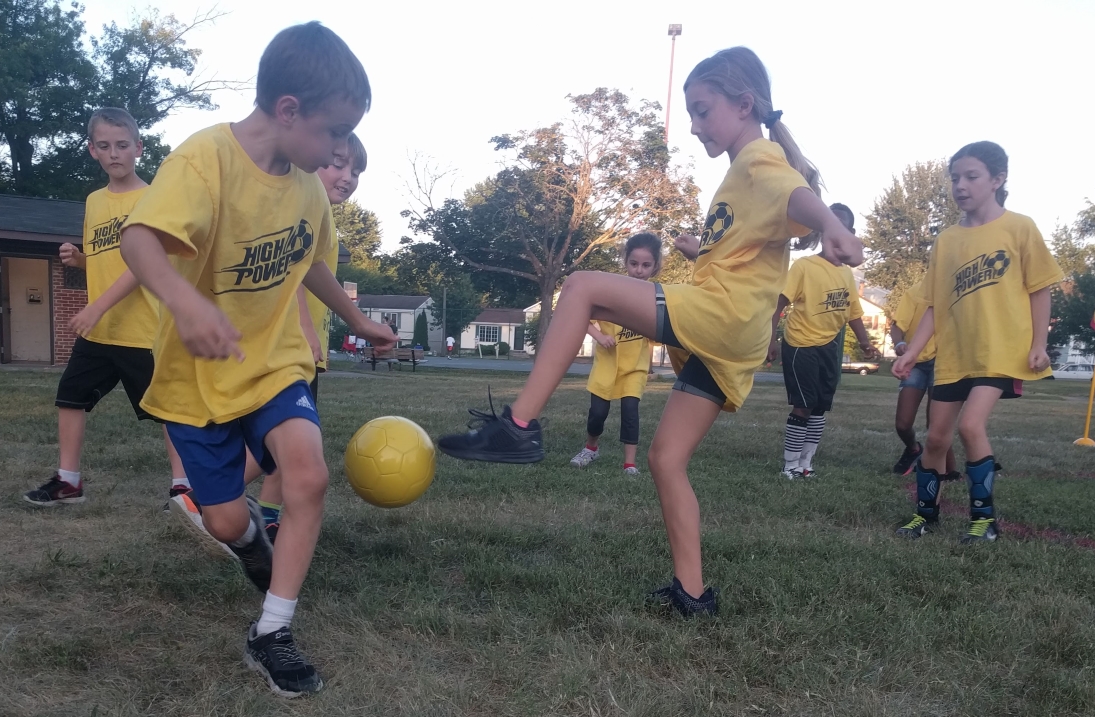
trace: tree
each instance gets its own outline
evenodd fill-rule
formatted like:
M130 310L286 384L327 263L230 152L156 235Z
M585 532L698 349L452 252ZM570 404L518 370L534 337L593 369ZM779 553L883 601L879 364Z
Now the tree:
M421 346L425 351L429 350L428 324L425 312L421 312L416 316L413 335L413 342L414 346Z
M97 106L123 106L133 115L144 135L145 154L137 170L148 181L170 149L147 131L175 110L185 107L213 108L210 91L240 84L195 77L200 50L187 47L186 34L220 16L214 13L198 15L189 24L153 11L129 27L107 26L100 37L90 37L90 52L83 44L84 26L79 5L65 11L56 0L0 0L0 190L36 196L81 199L102 183L102 171L86 151L87 120Z
M927 267L930 250L937 236L947 227L959 223L960 211L951 196L949 176L945 161L935 160L909 165L892 183L875 202L871 212L867 217L867 228L862 238L868 252L864 266L866 280L873 285L889 290L888 309L895 310L900 297L909 286L921 279Z
M378 261L382 236L378 219L372 211L362 208L354 199L333 206L334 224L339 241L349 250L351 257L350 265L358 267L379 267Z
M691 229L699 225L698 191L691 177L670 163L657 103L642 101L636 106L620 91L600 88L589 94L571 96L571 118L542 128L494 137L490 140L505 157L505 166L497 175L467 192L463 200L450 199L437 206L433 200L434 189L445 176L426 164L414 162L415 192L421 207L404 213L416 233L429 236L445 247L467 268L519 278L535 284L542 307L538 334L545 334L552 315L552 297L564 277L587 263L598 250L614 245L639 228L657 230L684 225Z
M430 311L435 325L442 325L446 337L453 336L459 343L459 338L480 313L484 305L484 297L477 290L468 276L462 274L451 278L446 277L429 293L432 300Z
M1059 265L1067 277L1076 274L1083 274L1095 267L1095 247L1090 243L1095 237L1095 205L1088 199L1086 208L1079 213L1074 223L1070 226L1058 225L1052 235L1050 243L1052 251Z
M1089 353L1095 353L1095 334L1090 325L1095 312L1095 247L1090 243L1095 237L1095 205L1090 200L1071 226L1058 226L1051 237L1051 248L1066 277L1065 281L1052 290L1051 327L1048 342L1051 346L1064 346L1073 338Z

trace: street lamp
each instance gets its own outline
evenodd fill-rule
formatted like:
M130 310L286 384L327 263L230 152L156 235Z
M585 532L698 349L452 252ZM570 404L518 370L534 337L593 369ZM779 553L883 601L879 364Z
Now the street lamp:
M668 30L668 34L671 38L671 52L669 74L669 85L666 108L666 113L664 135L665 141L668 147L669 135L669 128L671 100L673 93L673 70L676 38L681 35L682 29L682 24L670 24Z

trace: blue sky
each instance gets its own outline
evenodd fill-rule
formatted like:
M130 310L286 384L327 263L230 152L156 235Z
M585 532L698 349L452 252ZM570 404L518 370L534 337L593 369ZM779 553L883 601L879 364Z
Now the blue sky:
M239 80L253 79L264 44L284 26L317 18L338 32L362 59L374 88L374 107L358 128L371 160L355 198L379 216L387 249L408 231L398 213L408 205L409 154L419 151L456 170L455 194L497 170L498 156L487 143L490 136L551 123L568 112L566 96L606 86L665 104L668 87L669 22L684 25L677 45L670 138L678 162L691 166L705 207L728 167L726 158L709 159L691 135L680 85L695 63L723 47L744 44L757 51L773 78L773 99L807 156L821 168L828 201L842 201L864 216L893 176L914 161L946 157L966 143L987 138L1000 143L1011 156L1009 208L1032 216L1047 237L1057 222L1071 222L1088 196L1095 200L1095 98L1090 33L1095 26L1095 2L1088 0L924 0L914 3L852 1L763 3L572 0L535 3L494 2L395 2L312 3L253 0L220 0L216 8L229 14L194 34L190 42L203 50L204 75ZM160 125L172 146L209 124L240 119L250 111L253 96L222 91L215 98L221 109L213 112L182 112ZM147 1L85 0L87 29L94 33L111 20L125 25ZM194 17L194 0L158 0L156 7L183 19Z

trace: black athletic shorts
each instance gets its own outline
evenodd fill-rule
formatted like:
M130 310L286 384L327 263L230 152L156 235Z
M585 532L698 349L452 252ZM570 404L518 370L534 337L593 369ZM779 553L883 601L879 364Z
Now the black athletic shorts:
M1021 397L1023 385L1022 380L1010 378L990 377L977 377L975 378L965 378L953 383L943 384L935 384L932 390L932 400L943 402L965 402L973 388L979 386L988 386L999 388L1002 392L1001 398L1008 399Z
M701 359L693 354L687 360L678 375L673 389L702 397L712 401L721 406L726 403L726 397ZM674 333L668 313L663 289L660 283L655 283L656 295L656 332L655 341L664 345L685 350Z
M834 340L821 346L809 347L794 347L783 340L781 350L781 358L789 406L821 412L827 412L832 409L833 401L840 377L842 354L836 346L839 335Z
M79 409L90 412L99 401L121 382L138 419L153 419L139 404L152 379L154 364L152 350L97 343L77 336L68 364L59 382L55 404L58 408Z

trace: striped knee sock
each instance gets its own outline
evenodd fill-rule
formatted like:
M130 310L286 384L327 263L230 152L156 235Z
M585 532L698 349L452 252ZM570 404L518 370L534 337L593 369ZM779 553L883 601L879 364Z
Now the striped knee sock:
M784 470L797 469L803 448L807 430L807 419L792 413L788 416L785 428L784 459L785 463Z
M824 428L826 420L826 414L819 415L811 415L808 420L805 438L801 455L799 462L799 468L804 469L812 469L812 460L817 450Z

